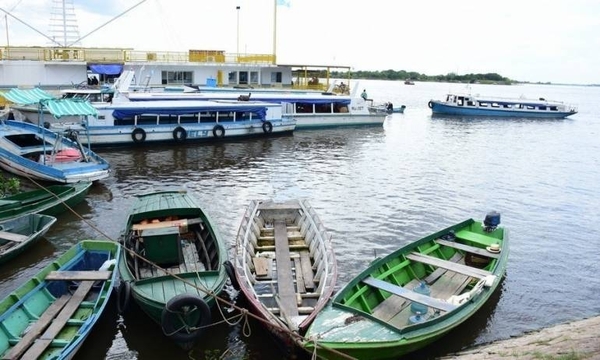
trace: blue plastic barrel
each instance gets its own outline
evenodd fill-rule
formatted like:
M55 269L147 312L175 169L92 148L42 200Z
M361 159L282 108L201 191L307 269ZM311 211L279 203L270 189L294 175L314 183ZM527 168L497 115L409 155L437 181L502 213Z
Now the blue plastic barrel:
M416 313L425 314L428 312L428 306L425 305L420 303L415 302L411 302L411 311L416 314ZM426 296L430 296L430 292L431 292L429 288L425 282L420 282L419 285L415 286L413 289L413 291L419 294Z

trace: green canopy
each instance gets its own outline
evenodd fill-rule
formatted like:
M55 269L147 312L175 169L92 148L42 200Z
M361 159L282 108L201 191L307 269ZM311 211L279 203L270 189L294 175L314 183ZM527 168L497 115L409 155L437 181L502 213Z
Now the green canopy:
M38 104L49 111L56 119L64 116L97 116L97 109L91 105L89 101L78 99L57 99L50 94L38 88L24 90L14 88L7 92L1 92L0 94L9 101L19 105L29 105Z

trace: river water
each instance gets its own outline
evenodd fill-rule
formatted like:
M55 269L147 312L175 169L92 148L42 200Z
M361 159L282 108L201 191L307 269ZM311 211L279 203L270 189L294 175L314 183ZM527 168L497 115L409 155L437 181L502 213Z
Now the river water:
M0 268L0 293L2 297L81 238L118 238L134 194L154 190L184 187L198 198L218 225L221 233L232 245L245 208L251 199L308 198L333 236L339 270L338 289L361 271L370 261L428 234L468 218L482 219L488 211L499 211L511 241L507 277L486 307L446 337L409 358L432 358L478 344L516 336L528 331L600 314L600 242L598 201L600 194L600 87L537 85L473 85L470 92L508 97L519 96L559 99L579 106L579 113L566 119L551 120L433 117L426 103L432 98L443 98L448 91L467 91L464 85L421 83L409 87L402 82L362 81L355 87L365 88L373 99L407 105L406 113L389 116L383 126L322 130L298 131L291 136L213 144L155 147L134 149L98 150L112 164L112 177L94 185L85 202L74 208L77 214L65 213L42 241L27 253ZM113 302L78 354L78 359L244 359L282 358L275 343L255 321L231 325L224 323L218 310L213 318L218 322L189 354L178 348L134 305L120 317Z

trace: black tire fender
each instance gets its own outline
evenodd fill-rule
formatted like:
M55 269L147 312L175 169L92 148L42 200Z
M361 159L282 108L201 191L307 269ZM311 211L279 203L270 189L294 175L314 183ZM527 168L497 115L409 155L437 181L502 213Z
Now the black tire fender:
M117 309L119 314L123 314L126 310L128 306L131 293L131 286L129 282L121 280L117 289Z
M146 137L146 133L144 129L138 127L133 130L131 136L134 143L141 143L145 141Z
M225 128L221 125L218 124L213 127L213 136L216 138L223 138L225 135Z
M187 138L187 133L185 129L183 127L179 126L173 130L173 139L177 142L184 142Z
M270 121L266 121L262 123L262 128L265 134L266 133L271 133L273 129L273 126L271 122Z
M235 271L234 265L228 260L226 260L223 264L223 265L232 285L236 291L240 289L239 283L236 276Z
M432 101L430 101L428 102L428 106L430 109L434 106L433 105Z
M189 294L179 294L169 300L162 312L161 319L161 324L164 334L178 343L188 343L193 342L199 339L204 331L204 328L210 324L211 320L211 312L209 306L204 300L197 296Z

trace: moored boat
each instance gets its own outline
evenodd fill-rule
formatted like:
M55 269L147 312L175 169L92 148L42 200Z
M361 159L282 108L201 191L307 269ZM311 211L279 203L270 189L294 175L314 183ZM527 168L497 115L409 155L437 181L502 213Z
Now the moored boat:
M38 240L45 235L52 225L56 222L56 218L48 215L34 214L29 214L8 220L0 221L0 265L8 261L24 251L31 246Z
M83 201L92 184L91 182L80 182L72 184L51 185L41 189L26 191L0 199L0 220L4 220L14 218L23 215L33 213L55 216L60 214L72 207Z
M111 296L118 273L114 268L120 256L119 244L111 241L85 240L75 245L11 293L0 302L0 353L3 359L68 359L72 358L90 333L103 312Z
M129 300L127 297L129 293L144 312L160 325L165 335L184 348L190 348L204 333L205 327L211 322L211 310L218 302L217 297L221 292L228 278L224 263L227 259L225 243L214 223L191 196L184 191L161 191L137 196L127 218L125 227L122 234L123 252L119 266L123 289L119 307L123 310Z
M301 343L300 339L316 315L326 304L333 292L337 275L336 264L330 236L314 210L307 200L292 200L281 202L255 200L250 203L242 220L236 240L235 273L236 283L247 300L252 311L275 337L280 340L291 350Z
M432 100L427 103L433 114L468 116L512 117L541 118L563 118L577 113L577 109L574 105L570 105L563 102L547 100L543 98L536 99L516 98L508 98L494 97L455 93L446 94L445 100Z
M394 359L430 344L449 332L470 317L483 306L498 287L505 272L509 250L507 231L499 225L501 216L493 211L480 223L470 219L444 229L407 245L382 258L377 259L338 292L327 307L319 313L305 335L305 348L322 358L333 359L348 357L359 359Z
M40 126L25 122L10 120L0 122L0 167L7 171L17 175L37 180L60 183L74 183L82 181L95 181L107 178L110 174L110 166L107 161L88 148L84 147L79 143L57 133Z

